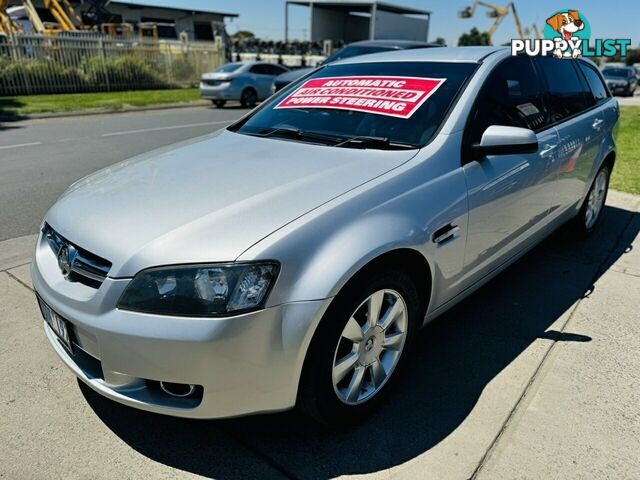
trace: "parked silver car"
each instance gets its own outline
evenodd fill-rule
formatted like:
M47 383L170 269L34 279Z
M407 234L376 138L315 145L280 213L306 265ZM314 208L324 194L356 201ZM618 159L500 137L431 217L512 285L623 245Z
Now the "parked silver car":
M364 418L382 401L410 357L418 329L447 310L519 258L565 221L573 220L577 232L589 234L601 218L616 154L614 136L620 112L596 66L588 60L511 57L508 48L468 47L400 51L353 58L325 66L221 132L135 158L104 169L72 185L46 215L32 266L33 283L45 320L45 334L64 363L85 383L106 397L137 408L181 417L216 418L285 410L298 405L322 422L341 424Z
M258 101L263 101L271 95L273 83L277 76L288 71L287 67L264 62L247 62L243 63L229 63L218 68L211 73L204 74L201 79L200 86L200 91L202 98L209 99L219 108L224 107L227 101L240 101L243 107L254 108Z
M624 67L605 67L602 72L609 90L615 95L634 96L638 83L635 67Z

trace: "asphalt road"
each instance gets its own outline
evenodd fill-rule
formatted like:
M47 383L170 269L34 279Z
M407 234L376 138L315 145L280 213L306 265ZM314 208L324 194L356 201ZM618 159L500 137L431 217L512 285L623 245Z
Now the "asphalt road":
M0 124L0 241L30 234L36 232L44 215L49 208L71 183L101 168L147 151L218 130L246 113L246 109L230 108L221 110L205 107L194 108L21 121Z

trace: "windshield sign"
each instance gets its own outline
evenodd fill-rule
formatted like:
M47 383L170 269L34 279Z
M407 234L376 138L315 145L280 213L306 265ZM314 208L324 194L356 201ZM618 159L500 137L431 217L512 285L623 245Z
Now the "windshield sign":
M478 64L450 62L363 62L327 65L273 96L260 108L230 128L238 133L289 141L322 144L339 148L366 148L379 149L418 148L429 143L439 129L466 82L476 70Z
M369 77L330 77L308 80L276 106L275 109L292 108L327 108L358 111L407 119L411 117L424 102L444 83L445 79L402 77L367 76Z

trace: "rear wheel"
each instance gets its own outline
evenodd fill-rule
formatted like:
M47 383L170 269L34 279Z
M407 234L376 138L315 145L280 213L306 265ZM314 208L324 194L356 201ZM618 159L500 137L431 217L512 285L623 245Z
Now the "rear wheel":
M587 196L582 206L578 215L575 220L575 225L578 232L582 235L588 235L595 229L602 216L608 192L610 173L611 173L609 164L605 163L598 172L594 180Z
M256 106L258 99L257 92L252 88L247 88L242 92L241 97L241 105L246 108L253 108Z
M222 108L226 105L226 101L224 100L212 100L212 103L218 108Z
M419 316L420 302L417 290L410 277L404 272L387 272L377 273L350 284L338 295L325 315L311 344L302 377L300 395L300 406L319 422L335 427L346 426L364 419L377 408L399 374L411 349Z

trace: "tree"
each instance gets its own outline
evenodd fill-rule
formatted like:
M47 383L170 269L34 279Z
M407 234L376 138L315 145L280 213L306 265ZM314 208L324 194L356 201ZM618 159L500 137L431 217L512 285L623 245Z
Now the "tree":
M462 34L458 41L458 46L484 46L491 45L489 34L486 32L481 32L475 27L468 33Z
M231 37L231 39L235 42L243 42L247 40L250 40L255 39L255 35L253 32L246 30L238 30L238 31L234 33Z
M446 41L444 38L440 37L439 37L435 39L434 44L439 45L446 46Z

